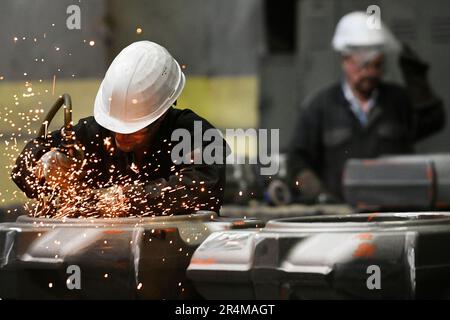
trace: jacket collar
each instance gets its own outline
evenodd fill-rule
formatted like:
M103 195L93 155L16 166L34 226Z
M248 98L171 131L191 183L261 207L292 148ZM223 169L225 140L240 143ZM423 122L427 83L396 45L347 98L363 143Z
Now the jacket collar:
M367 129L373 126L377 121L384 113L384 103L385 94L384 85L381 81L377 89L377 94L373 104L367 116L367 122L365 126L362 125L358 118L355 114L351 107L351 103L347 99L345 95L342 83L339 86L337 101L338 101L340 105L344 106L346 110L351 113L352 117L357 121L360 126Z

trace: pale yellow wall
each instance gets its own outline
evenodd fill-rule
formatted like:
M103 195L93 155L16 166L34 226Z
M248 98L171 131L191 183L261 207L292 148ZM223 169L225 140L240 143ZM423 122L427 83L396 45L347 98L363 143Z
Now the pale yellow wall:
M34 137L35 131L39 130L40 124L46 113L59 95L63 93L69 93L72 97L74 121L92 114L93 103L100 83L100 79L79 79L61 80L57 79L54 81L34 81L30 83L20 82L10 82L0 79L0 206L16 202L22 202L25 198L9 177L9 171L15 159L24 146L23 141L24 133L31 132L26 138ZM202 77L188 76L185 89L178 102L178 108L190 108L219 128L243 128L256 127L258 122L257 104L258 88L257 78L252 76L244 77ZM61 111L55 118L50 127L52 130L58 128L62 125L63 117ZM26 116L35 120L27 121ZM28 121L30 125L25 129Z

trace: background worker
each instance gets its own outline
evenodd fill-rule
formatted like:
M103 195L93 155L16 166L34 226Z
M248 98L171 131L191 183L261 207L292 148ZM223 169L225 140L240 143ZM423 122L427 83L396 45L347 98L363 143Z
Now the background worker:
M307 201L331 202L342 201L341 181L342 173L346 160L352 158L374 158L384 154L408 154L414 152L414 143L441 130L445 124L445 114L442 101L433 94L426 79L427 65L419 60L409 48L405 48L399 62L407 85L407 90L396 85L383 82L382 80L386 55L399 50L400 46L388 28L382 23L380 29L370 29L367 23L367 15L363 12L353 12L344 16L337 25L332 43L334 48L342 57L343 77L341 81L323 90L306 103L300 115L289 150L288 163L290 174L301 193L302 200Z
M192 213L202 209L218 212L222 203L225 180L225 164L194 164L172 163L171 152L174 145L171 140L172 132L177 129L187 129L194 140L194 121L201 121L203 131L214 127L189 109L181 110L172 108L185 86L185 77L179 65L166 49L159 45L148 41L140 41L132 44L122 50L109 67L98 91L94 107L94 116L83 119L74 127L75 135L84 150L85 161L83 167L72 180L71 164L53 148L58 146L61 140L61 132L54 132L49 142L39 137L28 143L18 158L12 173L13 181L31 198L35 198L50 188L58 188L64 191L71 190L66 200L71 201L73 196L77 197L86 190L94 190L114 186L115 193L110 196L114 201L109 203L99 199L104 204L101 210L113 216L123 214L115 212L113 206L123 204L113 202L123 198L128 209L135 214L157 215L164 214L183 214ZM85 211L87 198L81 197L77 204ZM221 146L226 147L225 141L221 141ZM210 143L203 142L204 146Z

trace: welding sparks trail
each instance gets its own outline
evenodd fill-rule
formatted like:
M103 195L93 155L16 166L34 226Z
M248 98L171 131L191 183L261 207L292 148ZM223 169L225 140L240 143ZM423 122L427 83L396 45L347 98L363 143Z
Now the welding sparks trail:
M54 174L52 179L42 185L36 180L29 179L28 183L35 184L35 188L39 191L39 202L28 206L30 214L35 217L60 218L106 218L129 217L141 217L176 214L184 210L198 211L220 201L216 198L208 196L206 201L200 201L199 196L189 196L189 192L194 191L207 194L207 189L204 181L194 181L185 180L183 171L173 165L170 169L177 182L175 185L168 185L163 182L145 182L150 171L157 172L160 166L156 161L140 168L134 162L129 167L130 175L121 173L119 169L112 165L108 168L109 178L106 183L93 188L96 180L102 173L94 169L85 169L86 163L97 163L95 154L89 154L89 160L85 159L81 170ZM106 151L112 149L115 145L110 138L104 138L98 137ZM160 152L158 151L151 156L155 159ZM26 163L33 162L29 159L25 158ZM27 165L31 171L36 169ZM68 186L63 189L59 186Z
M53 97L55 93L56 79L56 75L53 76L52 91L52 95Z
M4 109L0 113L0 121L10 128L10 133L4 140L3 155L13 162L17 159L23 162L23 168L13 176L20 179L39 201L32 200L26 204L28 214L37 217L62 218L67 217L79 218L83 217L140 217L177 214L186 210L196 211L210 208L218 203L219 199L208 196L208 186L191 180L184 175L183 168L178 165L170 167L171 183L154 180L167 175L168 168L160 165L158 156L170 154L170 141L163 141L166 145L161 149L145 156L150 160L144 165L138 161L128 161L126 171L117 160L119 151L112 138L103 136L84 143L89 144L86 149L89 154L85 158L80 170L74 170L52 173L51 178L46 180L47 176L38 175L37 163L42 154L58 146L60 142L52 141L49 121L43 123L45 130L44 137L35 138L37 133L34 126L41 123L44 110L41 105L43 100L27 105L35 98L44 99L50 96L57 96L56 79L67 69L67 65L58 65L57 70L52 71L53 77L46 80L52 81L52 88L47 87L42 89L37 86L33 87L30 78L25 83L24 91L14 93L12 104L15 110ZM40 37L17 35L11 45L19 45L24 41L30 42L33 46L48 45L52 39L54 24L52 30ZM44 148L35 153L26 151L18 157L19 152L18 147L24 141L37 148ZM72 56L72 54L58 42L58 46L50 46L52 54ZM51 61L50 56L34 56L31 63L43 65ZM86 50L95 50L98 46L94 40L84 40ZM192 195L192 191L204 194L207 201L203 201L198 197ZM21 71L26 78L34 75L30 70ZM141 35L143 31L141 26L136 26L136 34ZM14 110L21 120L13 120ZM97 151L103 151L101 157L96 156ZM0 74L0 80L9 75ZM14 169L16 165L12 164L7 168ZM21 109L27 106L27 112ZM74 77L73 70L68 70ZM112 161L117 166L109 165ZM39 79L40 86L44 80ZM42 170L50 170L43 166ZM13 198L19 192L15 191Z

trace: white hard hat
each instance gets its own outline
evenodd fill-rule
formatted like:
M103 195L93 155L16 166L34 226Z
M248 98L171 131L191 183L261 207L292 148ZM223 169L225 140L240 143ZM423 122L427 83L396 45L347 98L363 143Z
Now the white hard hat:
M380 22L380 28L371 27L368 22L370 17L364 12L355 11L343 16L338 23L334 35L332 42L332 45L335 50L342 53L346 53L363 48L371 48L386 52L399 52L400 46L395 37L383 22Z
M167 111L180 95L184 87L185 77L178 63L164 47L149 41L139 41L132 44L123 49L113 61L107 71L96 96L94 108L94 119L102 126L114 132L125 134L133 133L142 129L154 122Z

